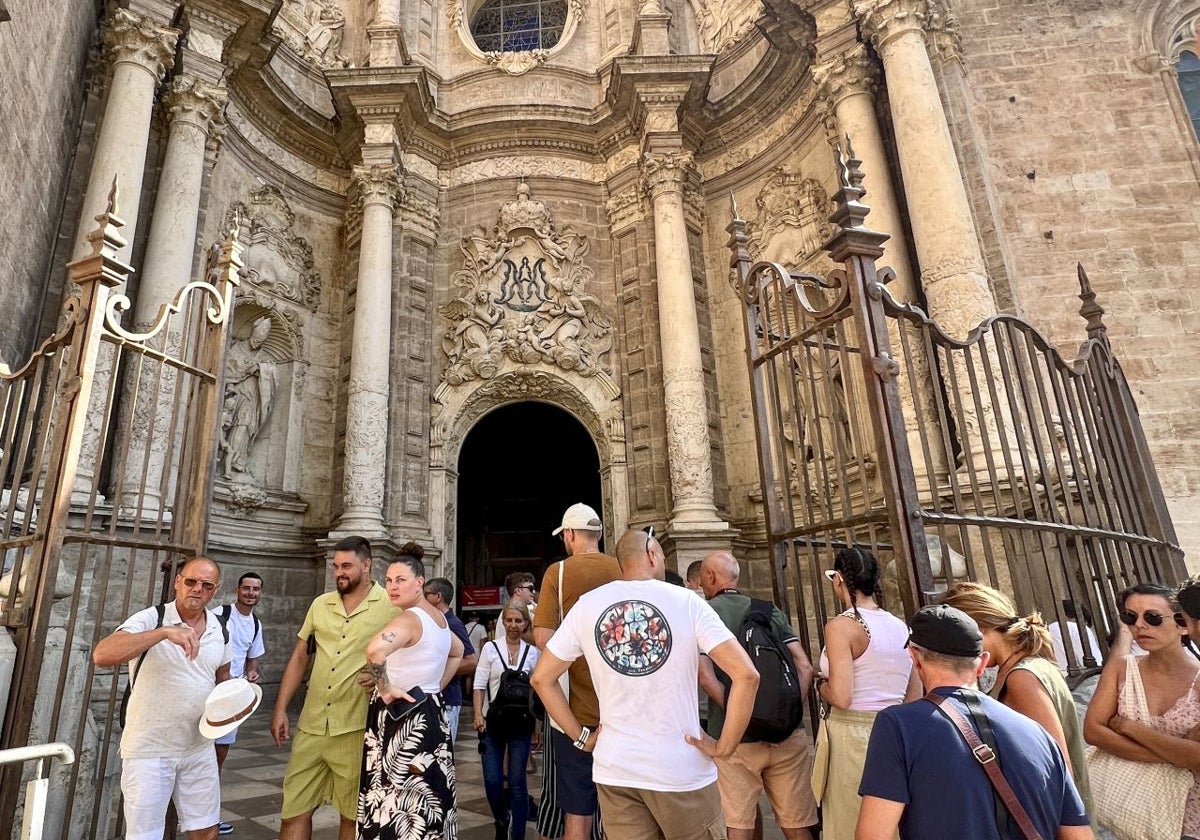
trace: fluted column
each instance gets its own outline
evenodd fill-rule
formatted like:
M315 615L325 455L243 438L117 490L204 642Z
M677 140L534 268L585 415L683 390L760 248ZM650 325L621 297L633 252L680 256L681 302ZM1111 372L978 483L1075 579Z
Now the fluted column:
M76 237L75 258L81 258L91 251L85 237L97 215L103 212L113 179L119 182L128 234L118 257L128 263L136 229L155 91L165 72L172 67L179 30L164 26L124 9L116 9L106 27L104 38L113 66L113 75L96 144Z
M870 225L873 229L886 233L891 237L884 245L884 254L878 263L895 269L896 279L889 287L893 296L902 301L914 301L915 280L905 241L899 206L874 104L874 96L877 86L877 68L860 43L847 50L824 60L813 68L814 81L819 85L822 97L833 112L840 137L849 137L866 174L867 202L871 208Z
M710 438L707 417L707 405L684 205L684 188L694 165L691 152L679 151L660 153L646 152L642 162L642 178L652 201L663 384L669 467L673 503L671 531L683 531L697 527L709 529L726 525L718 517L714 501Z
M400 190L398 165L355 166L353 177L362 217L357 288L353 328L344 459L344 508L339 525L339 531L376 535L383 533L383 501L386 470L391 327L393 217Z
M211 125L224 107L227 95L224 89L193 78L179 77L174 80L164 102L169 121L169 135L153 213L134 318L135 328L143 328L152 322L160 306L171 300L175 292L189 282L194 254L204 173L206 149Z
M931 315L951 333L960 337L996 310L973 221L972 212L927 49L925 26L934 23L928 0L858 0L853 4L864 36L870 39L881 57L887 81L897 147L909 209L909 217L922 271L921 280Z

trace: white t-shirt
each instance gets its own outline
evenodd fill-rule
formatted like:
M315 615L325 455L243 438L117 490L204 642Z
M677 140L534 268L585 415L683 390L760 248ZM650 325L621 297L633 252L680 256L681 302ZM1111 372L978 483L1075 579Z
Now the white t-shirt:
M1056 621L1049 624L1048 631L1051 637L1056 660L1061 670L1065 673L1068 668L1067 654L1060 623ZM1081 641L1077 621L1071 620L1066 624L1071 646L1077 667L1083 667L1083 661L1085 654ZM1086 627L1088 648L1095 661L1098 665L1103 664L1103 658L1097 636L1091 627Z
M478 661L474 675L473 690L485 690L482 712L486 714L490 704L489 698L495 695L498 690L501 677L506 668L516 669L524 656L524 663L519 669L524 672L531 673L541 653L536 647L520 640L516 661L511 667L504 661L507 657L507 647L506 640L496 641L485 641L478 655ZM502 653L497 654L497 646Z
M261 622L258 622L258 633L254 632L256 624L253 614L244 617L235 604L230 606L230 614L228 622L231 656L231 678L239 678L245 676L245 666L247 658L254 659L262 657L265 652Z
M583 656L588 664L598 698L602 726L594 751L593 779L596 783L668 792L697 790L717 780L717 770L711 759L684 739L685 734L701 736L696 698L699 655L734 637L710 606L684 588L656 580L611 582L583 595L570 610L546 646L550 653L567 662Z
M473 618L471 621L466 623L467 633L473 650L478 657L480 655L481 649L488 636L488 632L485 624Z
M198 656L190 661L181 647L169 641L159 642L147 651L141 667L133 676L135 680L127 708L126 726L122 734L120 750L122 758L179 757L212 747L212 741L199 734L198 725L204 711L205 701L215 684L216 671L230 660L230 647L226 644L219 620L213 610L208 610ZM134 614L118 627L119 632L138 633L155 629L157 622L156 608L151 607ZM184 626L173 600L166 604L162 627ZM130 663L131 670L136 667L136 656Z

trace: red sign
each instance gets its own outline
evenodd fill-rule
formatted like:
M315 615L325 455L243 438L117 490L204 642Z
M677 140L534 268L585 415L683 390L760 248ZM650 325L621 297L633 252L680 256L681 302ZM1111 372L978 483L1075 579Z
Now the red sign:
M502 605L501 594L501 586L466 586L461 588L461 605L462 609L473 608L498 608Z

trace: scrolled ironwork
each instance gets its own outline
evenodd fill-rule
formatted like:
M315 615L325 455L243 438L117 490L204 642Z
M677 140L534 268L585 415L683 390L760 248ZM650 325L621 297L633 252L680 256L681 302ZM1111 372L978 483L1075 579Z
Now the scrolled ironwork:
M212 301L204 310L206 318L211 325L219 326L227 322L232 312L232 287L227 287L224 293L215 286L205 281L191 281L180 290L172 301L161 306L155 319L147 331L138 333L121 327L119 316L133 307L133 303L127 295L122 294L111 296L107 304L105 314L105 328L111 333L133 343L145 343L159 335L166 326L171 317L183 311L187 299L193 292L211 297Z

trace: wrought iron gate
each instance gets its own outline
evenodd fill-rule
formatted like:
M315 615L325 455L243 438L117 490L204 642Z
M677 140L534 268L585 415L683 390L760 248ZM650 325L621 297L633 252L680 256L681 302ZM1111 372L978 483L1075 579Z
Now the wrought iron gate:
M1090 618L1101 640L1116 626L1114 594L1137 580L1178 581L1184 566L1131 393L1108 341L1102 313L1081 266L1079 273L1087 338L1073 363L1065 360L1031 325L1013 316L991 317L961 341L949 337L917 307L897 304L884 286L895 275L875 266L887 236L866 228L860 161L838 152L841 186L832 220L838 232L825 248L842 267L826 277L794 274L776 263L750 263L745 222L735 216L729 227L733 266L741 295L767 527L777 601L795 605L805 645L820 634L834 604L823 573L841 546L873 550L884 565L889 590L909 614L959 579L984 581L1013 594L1019 606L1066 625L1072 608L1081 631ZM1072 672L1095 666L1089 652L1081 662L1067 645Z
M94 670L90 656L92 646L132 612L159 601L168 591L177 562L203 552L218 438L222 366L241 260L236 225L201 280L187 284L143 332L129 332L120 322L131 301L120 290L132 270L116 257L123 245L114 191L91 236L92 254L67 266L78 291L66 304L60 327L19 371L0 377L0 516L5 575L0 585L0 694L5 687L4 648L15 662L7 692L0 748L62 740L73 747L79 761L59 769L53 781L45 837L106 838L120 834L116 708L125 681L125 668ZM8 767L0 781L0 825L19 824L21 767Z

